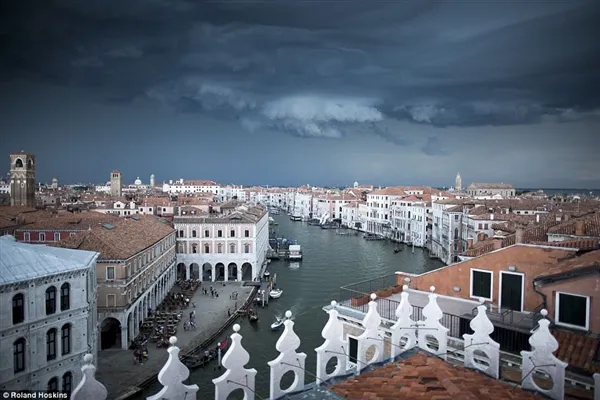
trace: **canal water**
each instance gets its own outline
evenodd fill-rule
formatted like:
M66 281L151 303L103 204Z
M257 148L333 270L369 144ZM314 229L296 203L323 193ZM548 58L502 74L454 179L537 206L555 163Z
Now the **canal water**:
M278 356L275 345L281 333L271 331L270 326L277 316L281 316L289 309L294 314L295 330L301 340L300 352L306 352L306 382L314 382L316 356L314 349L322 344L321 331L327 319L327 315L321 308L334 300L338 300L341 286L390 274L399 271L414 273L421 273L439 268L444 264L429 257L427 252L415 247L414 252L409 248L394 254L395 244L385 241L367 241L361 235L353 236L338 235L334 229L326 230L300 222L290 221L289 217L283 214L272 216L279 225L274 227L277 231L277 236L296 240L302 246L303 260L299 264L286 261L272 261L268 268L272 275L276 274L277 287L283 290L282 298L271 300L268 307L259 310L259 322L251 325L246 318L239 319L243 344L250 355L250 361L246 368L255 368L258 372L256 379L256 399L267 399L269 392L269 369L267 363ZM221 375L225 371L216 369L216 362L208 366L191 372L189 382L199 385L199 398L206 399L214 398L212 379ZM158 392L161 386L157 383L143 391L144 397Z

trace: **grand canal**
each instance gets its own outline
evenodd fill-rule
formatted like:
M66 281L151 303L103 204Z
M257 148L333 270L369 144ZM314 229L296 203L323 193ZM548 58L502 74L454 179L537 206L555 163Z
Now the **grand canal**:
M302 342L299 350L307 354L306 365L307 369L306 378L307 382L314 382L314 375L316 356L314 349L322 344L321 331L328 316L320 309L332 300L338 299L340 286L389 274L398 271L420 273L432 270L443 266L438 260L430 259L426 251L416 248L394 253L395 245L386 241L367 241L360 236L344 236L336 234L335 230L325 230L299 222L290 221L286 215L273 216L279 225L275 227L279 237L295 239L302 247L304 258L298 267L287 261L273 261L269 266L269 272L276 274L277 284L284 292L281 298L270 302L269 306L259 310L260 320L253 326L244 319L240 319L242 342L250 355L250 361L247 368L255 368L258 372L256 382L257 399L267 399L269 391L269 370L267 362L276 358L278 354L274 346L282 331L271 332L270 324L287 310L291 310L295 316L295 330ZM200 386L199 398L206 399L214 398L214 389L212 379L222 374L224 370L215 370L215 363L209 366L192 372L189 381ZM143 392L144 397L160 391L160 385L156 383Z

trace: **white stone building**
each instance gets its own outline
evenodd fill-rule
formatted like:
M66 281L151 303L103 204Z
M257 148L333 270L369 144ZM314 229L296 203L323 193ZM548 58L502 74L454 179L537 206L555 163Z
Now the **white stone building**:
M293 215L300 216L307 220L310 216L317 217L321 215L316 215L316 211L314 207L313 194L308 192L297 191L294 196L294 200L292 205L290 211Z
M64 391L70 393L80 379L82 360L85 353L97 354L96 279L96 261L99 253L87 251L66 249L19 243L11 236L2 236L0 240L0 360L0 390Z
M513 186L509 184L501 183L473 183L467 187L466 192L471 196L475 198L484 199L501 198L499 199L514 197L516 192Z
M356 202L352 202L354 203L347 204L341 207L341 219L342 225L352 229L360 229L361 225L361 221L359 217L359 206L363 203Z
M219 187L217 197L219 202L227 202L236 199L240 201L245 201L245 196L244 187L240 185L228 185Z
M174 217L174 225L177 232L177 269L178 277L187 279L191 278L206 281L252 281L258 277L263 266L266 262L269 236L268 213L266 209L260 206L240 205L232 210L218 214L204 212L198 209L191 208Z
M163 184L163 192L171 194L182 194L205 193L210 193L215 195L219 195L220 185L214 181L206 180L188 180L180 179L176 181L170 180L168 184L167 183Z
M10 196L11 191L10 182L9 180L0 179L0 194L9 194Z

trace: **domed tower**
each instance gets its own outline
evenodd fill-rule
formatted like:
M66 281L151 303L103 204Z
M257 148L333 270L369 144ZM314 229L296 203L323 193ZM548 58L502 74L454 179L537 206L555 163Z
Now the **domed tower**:
M58 189L58 185L59 183L57 178L53 178L52 181L52 186L51 186L54 190Z
M155 187L156 182L155 181L155 175L153 174L151 175L150 176L150 186L151 188Z
M459 173L458 172L455 181L455 191L460 192L462 191L462 179Z
M10 154L10 167L11 189L11 206L20 206L35 207L35 155L23 152Z
M142 182L140 178L138 176L134 182L135 185L138 186L142 185Z

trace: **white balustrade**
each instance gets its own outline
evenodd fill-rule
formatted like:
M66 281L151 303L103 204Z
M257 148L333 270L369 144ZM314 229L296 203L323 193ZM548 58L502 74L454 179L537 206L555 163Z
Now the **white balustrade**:
M337 306L337 301L331 301L331 309L327 311L329 318L321 333L322 336L325 340L323 344L314 350L317 354L316 369L317 376L316 383L318 385L334 377L346 374L349 357L348 356L348 341L344 339L344 329L342 321L339 318L339 313L336 308ZM331 359L336 359L336 365L333 371L329 373L327 371L327 365Z
M421 349L432 353L446 360L447 346L447 334L449 329L443 326L440 322L443 316L443 312L437 302L437 294L435 294L435 287L431 285L430 289L431 293L428 295L429 301L427 305L423 308L422 313L425 321L418 321L418 345ZM438 349L435 349L432 345L432 339L436 340Z
M240 325L236 323L233 327L234 332L231 336L231 345L222 360L222 366L226 368L225 373L218 378L212 379L215 386L215 400L226 400L231 392L239 388L243 390L244 394L244 400L255 400L255 380L257 372L255 369L248 369L244 367L249 361L250 357L248 352L244 348L241 343L242 337L238 332L240 331Z
M167 361L158 374L158 381L162 384L163 388L160 392L155 395L147 397L147 400L170 400L197 399L197 393L199 389L197 385L186 385L182 382L189 378L189 369L180 361L179 356L180 349L176 346L177 338L173 336L169 340L171 346L166 350L169 354Z
M391 357L393 360L404 351L411 349L417 346L417 328L416 323L412 318L413 308L409 300L408 286L404 284L401 296L401 300L395 312L397 320L390 329L392 334Z
M84 357L84 364L81 369L83 377L81 381L73 391L71 395L71 400L106 400L108 396L107 390L103 384L96 380L95 375L96 367L92 364L93 360L93 356L87 353Z
M553 353L559 348L558 342L549 330L550 321L546 317L548 313L544 308L541 312L542 318L538 322L538 329L530 336L529 341L532 351L521 351L522 363L522 387L529 390L534 390L544 394L549 397L556 400L561 400L564 398L565 378L565 371L568 364L555 357ZM553 386L549 389L544 389L535 383L534 376L538 373L542 373L550 376L550 380Z
M593 375L594 381L594 400L600 400L600 373L596 373Z
M379 330L382 319L377 309L376 294L370 294L371 301L368 304L368 310L362 322L364 330L362 334L358 336L357 340L358 344L357 349L357 373L366 367L371 364L383 361L384 341L384 334Z
M483 304L485 299L479 299L482 304L477 307L477 314L470 322L470 326L474 334L463 334L464 344L464 367L477 369L499 380L500 372L500 344L494 341L489 335L494 332L494 326L487 316L487 307ZM484 359L487 363L487 365L482 362ZM484 354L476 354L477 351Z
M305 381L305 366L306 354L295 351L300 347L301 342L294 330L294 322L291 320L292 316L292 311L286 311L285 315L284 330L276 344L276 348L280 354L276 359L268 362L270 369L270 399L277 399L285 394L298 391L304 389ZM283 377L289 371L294 372L294 380L288 388L284 389L281 388L281 381Z

